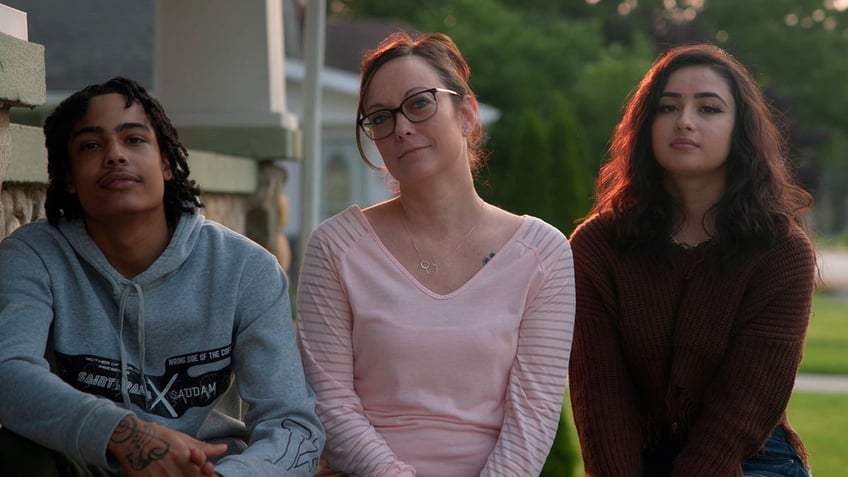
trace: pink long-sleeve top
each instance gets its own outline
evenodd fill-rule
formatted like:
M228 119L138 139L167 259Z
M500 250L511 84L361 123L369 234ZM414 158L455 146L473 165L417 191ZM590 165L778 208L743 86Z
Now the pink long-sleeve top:
M530 476L539 474L556 433L567 375L575 313L574 273L570 245L561 232L537 218L526 216L520 228L484 267L459 289L443 296L421 285L385 248L358 206L353 206L320 225L310 238L299 281L297 301L298 332L307 377L317 395L317 411L328 433L324 457L334 469L353 475L382 476Z

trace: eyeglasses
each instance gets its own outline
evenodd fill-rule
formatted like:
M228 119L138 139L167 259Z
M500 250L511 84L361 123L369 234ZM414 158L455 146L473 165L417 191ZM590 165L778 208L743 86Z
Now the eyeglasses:
M399 111L407 120L413 123L422 122L434 116L438 109L438 103L435 96L437 92L447 93L452 95L459 96L457 92L441 88L431 88L416 93L404 98L399 107L392 109L381 109L365 115L359 119L358 124L361 129L370 139L375 140L386 138L394 132L396 125L396 115Z

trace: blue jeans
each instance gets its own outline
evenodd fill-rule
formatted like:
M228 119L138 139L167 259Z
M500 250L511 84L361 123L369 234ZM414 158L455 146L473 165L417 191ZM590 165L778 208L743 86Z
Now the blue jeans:
M743 462L743 473L745 477L811 477L811 473L800 459L795 451L787 441L785 431L782 426L778 426L768 440L763 448L756 454Z

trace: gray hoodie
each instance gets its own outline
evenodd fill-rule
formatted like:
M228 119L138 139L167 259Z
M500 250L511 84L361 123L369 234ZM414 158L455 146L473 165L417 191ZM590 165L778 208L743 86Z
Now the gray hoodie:
M107 459L106 444L119 421L130 413L204 440L238 436L251 444L242 454L225 457L215 467L222 476L312 475L324 443L324 432L314 412L314 397L305 380L293 330L287 280L275 257L250 240L198 214L182 215L167 249L147 270L130 280L115 271L87 233L82 220L61 221L57 228L44 222L23 225L0 244L0 423L10 430L43 445L97 465L115 468L115 460ZM238 395L227 391L231 383L248 406L243 421L226 416L220 409L239 410Z

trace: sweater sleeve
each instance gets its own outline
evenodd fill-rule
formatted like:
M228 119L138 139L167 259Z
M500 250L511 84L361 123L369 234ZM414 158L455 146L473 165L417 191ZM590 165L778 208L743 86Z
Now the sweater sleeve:
M504 419L498 440L481 473L482 477L494 477L539 475L549 452L558 427L567 377L574 323L575 302L573 258L569 244L562 233L552 228L545 228L535 252L540 263L541 279L537 291L527 305L519 327L518 348L511 370L506 396Z
M44 259L28 243L15 237L7 237L0 245L0 358L0 423L8 429L41 445L65 453L89 463L108 467L106 448L109 438L120 420L133 412L119 407L113 402L79 391L51 372L45 353L53 319L54 300L50 275ZM62 267L63 263L51 263L51 266Z
M790 398L801 357L810 313L815 276L815 252L808 240L799 233L784 242L761 259L761 266L748 281L748 289L737 320L737 331L714 378L705 391L701 413L689 433L687 444L675 460L673 476L708 476L716 475L741 476L741 462L760 448L783 416Z
M333 469L352 475L381 477L398 476L415 476L415 469L400 461L366 417L361 402L354 389L353 378L352 315L348 299L337 272L334 252L329 244L331 240L319 227L309 240L300 275L297 296L297 317L299 340L307 377L317 396L316 410L327 431L327 441L323 456Z
M612 250L605 239L590 222L577 230L571 240L575 261L575 276L577 303L574 342L569 373L569 387L573 413L587 476L641 476L643 439L639 409L635 408L638 400L620 344L616 323L617 303L611 268L615 261Z
M307 383L297 347L286 277L273 256L263 253L262 258L244 267L246 276L240 282L239 302L237 306L237 323L232 354L234 370L240 396L246 402L248 410L244 418L250 437L249 446L240 454L227 457L216 463L216 471L224 477L245 475L311 476L316 468L324 442L324 431L315 412L315 398Z

